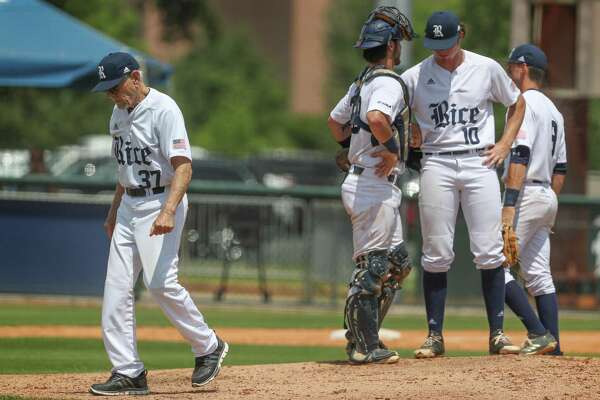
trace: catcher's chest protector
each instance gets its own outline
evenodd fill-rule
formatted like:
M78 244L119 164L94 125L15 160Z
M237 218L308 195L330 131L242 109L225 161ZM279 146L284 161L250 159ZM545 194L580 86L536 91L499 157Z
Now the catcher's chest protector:
M353 134L358 133L361 128L371 133L369 125L360 119L361 103L360 93L363 86L378 77L384 76L393 78L400 83L403 92L404 106L397 115L392 124L392 128L399 143L399 155L400 161L404 162L407 160L409 147L411 112L409 105L410 104L407 86L400 76L395 72L385 68L381 65L371 67L367 67L359 76L355 82L356 86L351 98L351 130ZM373 134L371 137L371 144L374 146L380 144Z

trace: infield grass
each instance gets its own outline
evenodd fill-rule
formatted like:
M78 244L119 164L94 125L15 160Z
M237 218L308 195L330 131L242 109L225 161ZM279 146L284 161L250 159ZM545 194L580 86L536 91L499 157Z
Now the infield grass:
M69 372L91 372L110 371L110 366L101 340L50 338L22 338L18 339L0 339L0 374L58 373ZM317 361L330 362L346 360L346 356L342 347L298 347L276 346L240 345L230 345L230 350L224 365L245 365ZM140 356L149 370L157 369L192 368L194 360L189 345L182 343L139 341L138 346ZM450 356L481 355L485 354L478 352L453 352ZM400 350L400 356L408 358L412 357L412 350Z
M222 327L233 328L324 328L339 329L342 325L342 311L327 310L291 311L213 307L200 305L200 308L208 323L216 328ZM101 312L98 306L33 305L13 305L1 304L0 309L0 326L37 325L68 325L99 326ZM443 326L448 330L476 330L487 329L487 321L484 315L476 316L453 315L448 312ZM560 317L560 326L563 331L600 330L600 315L587 314L581 317ZM385 326L391 329L426 330L425 319L423 315L403 315L391 314L386 319ZM171 326L158 307L138 306L136 310L137 325L156 326ZM505 330L522 330L522 323L508 310L505 322Z
M52 373L71 372L92 372L109 371L110 367L101 339L31 338L0 338L0 374ZM341 311L306 310L291 310L287 312L279 310L230 308L202 306L202 310L210 326L217 328L321 328L340 329L342 324ZM100 326L100 308L96 306L86 306L2 304L0 308L0 326L37 325L73 325ZM226 365L239 365L318 361L329 362L346 359L342 346L330 347L233 345L230 354L226 360ZM193 358L189 347L186 343L141 341L138 345L140 354L149 369L192 368ZM487 323L484 316L466 316L449 314L445 323L446 330L487 329ZM600 330L600 316L585 315L580 317L561 318L562 331ZM425 331L424 317L420 315L390 315L386 321L385 327L393 329L419 329ZM138 305L136 313L139 326L171 326L158 308ZM522 329L521 323L511 315L506 320L506 329ZM483 352L453 352L447 356L475 356L487 354ZM400 350L400 356L407 358L412 358L412 350ZM598 356L598 354L576 354L584 356Z

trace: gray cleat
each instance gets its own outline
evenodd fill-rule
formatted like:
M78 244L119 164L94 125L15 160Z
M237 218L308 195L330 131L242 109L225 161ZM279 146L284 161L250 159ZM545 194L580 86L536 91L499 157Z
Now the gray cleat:
M113 372L111 376L105 383L95 384L91 385L89 392L95 395L115 396L116 395L146 395L150 393L147 384L146 376L147 372L145 369L141 374L133 378L114 372Z
M192 375L192 386L197 387L204 386L213 380L218 374L221 368L222 361L228 353L229 347L227 343L223 341L217 336L218 344L216 349L211 353L207 355L195 358L195 368Z
M386 349L377 348L365 354L359 352L355 347L349 357L350 363L355 364L367 364L371 363L378 364L390 364L398 362L399 356L397 352Z
M519 354L521 348L518 346L513 344L510 339L506 336L502 330L498 329L490 335L489 344L489 353L492 355L500 355L515 354Z
M424 358L431 358L443 355L445 352L444 341L441 333L435 332L430 332L423 345L418 349L414 351L415 358L419 359Z
M535 335L529 334L519 354L524 355L540 355L548 353L554 351L557 345L557 342L553 335L549 332L544 333L546 334L540 335Z

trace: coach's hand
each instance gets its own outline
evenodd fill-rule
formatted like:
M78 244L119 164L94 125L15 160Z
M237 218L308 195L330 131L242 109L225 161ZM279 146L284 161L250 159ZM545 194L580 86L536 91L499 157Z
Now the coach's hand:
M168 211L163 209L159 214L152 226L150 232L150 236L159 235L168 233L172 231L174 227L174 214Z
M376 175L380 177L386 177L390 175L397 164L399 159L398 154L394 154L386 149L378 151L372 154L373 157L377 157L381 158L381 162L376 165Z
M507 145L502 142L499 142L494 145L483 152L483 155L487 157L483 164L491 168L495 168L500 166L504 160L508 156L510 149L510 145Z

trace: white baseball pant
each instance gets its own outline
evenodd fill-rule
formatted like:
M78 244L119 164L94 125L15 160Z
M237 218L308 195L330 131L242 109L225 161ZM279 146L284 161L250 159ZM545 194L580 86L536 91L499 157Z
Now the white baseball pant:
M177 208L174 231L164 235L150 236L150 229L168 196L168 192L140 198L124 194L118 211L116 224L111 242L104 292L102 315L102 328L104 344L114 371L134 378L144 370L144 366L138 355L136 339L134 296L134 285L141 271L145 285L170 321L191 345L193 354L197 357L208 354L216 349L217 341L214 331L208 328L202 315L193 302L188 292L178 282L178 253L188 205L186 196Z
M533 297L556 292L552 278L550 266L550 233L556 217L558 204L557 198L553 190L546 184L525 183L517 203L514 225L519 244L520 258L520 273L525 282L526 287ZM506 273L506 283L514 279L510 273Z
M453 244L457 214L460 205L469 231L470 247L477 269L495 269L504 262L503 247L501 232L501 199L499 183L495 170L482 165L484 159L477 155L466 154L455 156L432 155L423 157L420 181L419 206L423 246L422 266L426 271L434 273L448 271L454 259Z

